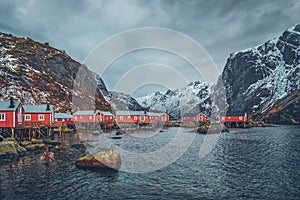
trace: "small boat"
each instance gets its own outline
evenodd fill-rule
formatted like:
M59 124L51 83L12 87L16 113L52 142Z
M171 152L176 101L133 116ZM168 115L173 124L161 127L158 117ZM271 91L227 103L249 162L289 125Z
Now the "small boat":
M113 136L109 138L113 139L121 139L123 137L119 136Z
M120 130L116 132L116 135L121 135L127 133L125 131L121 130Z
M165 132L162 128L159 132Z

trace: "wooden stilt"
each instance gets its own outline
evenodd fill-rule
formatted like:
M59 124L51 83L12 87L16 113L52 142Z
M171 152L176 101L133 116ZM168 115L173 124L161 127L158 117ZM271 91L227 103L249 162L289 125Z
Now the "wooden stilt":
M11 138L14 138L15 136L15 132L13 131L15 131L13 127L11 130L12 135L11 133Z

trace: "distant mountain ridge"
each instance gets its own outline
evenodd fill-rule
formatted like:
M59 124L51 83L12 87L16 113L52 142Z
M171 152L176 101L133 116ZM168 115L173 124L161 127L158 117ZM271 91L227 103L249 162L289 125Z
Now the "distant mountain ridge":
M196 81L190 83L186 86L182 88L174 90L169 90L165 92L159 92L151 93L145 96L136 99L139 104L144 107L149 109L158 111L165 112L175 118L177 118L186 113L194 113L203 112L206 114L210 114L210 104L211 106L210 94L211 92L208 84L204 82Z
M119 94L118 99L114 98L114 108L111 107L108 97L115 94L107 90L103 81L98 75L91 71L84 65L74 60L63 51L53 48L47 43L42 44L29 38L23 38L15 37L10 34L0 33L0 99L7 99L12 96L26 104L34 104L49 103L54 104L57 111L70 111L75 108L85 109L90 108L110 111L113 109L118 109L118 106L125 109L129 107L135 109L142 109L142 107L135 101L128 97L128 95ZM77 87L77 74L80 69L80 76L86 77L84 84L89 85L93 84L94 88L88 88L84 86ZM72 98L82 99L84 103L77 105L73 105Z

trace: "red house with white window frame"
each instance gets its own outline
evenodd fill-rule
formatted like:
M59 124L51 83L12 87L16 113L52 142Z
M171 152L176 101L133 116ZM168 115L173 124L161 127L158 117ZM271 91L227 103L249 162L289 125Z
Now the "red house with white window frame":
M24 115L25 113L24 120L25 126L32 126L33 124L37 124L41 126L47 127L51 127L53 125L54 121L54 113L53 106L48 104L43 104L39 105L23 105L24 109Z
M65 113L55 113L54 119L56 120L53 120L57 123L59 123L69 125L73 125L74 123L73 116L69 114Z
M208 116L202 113L199 113L196 117L196 121L199 122L208 122L209 120Z
M83 111L78 111L73 114L74 120L74 122L79 123L96 123L101 122L102 118L101 117L101 112L98 110L81 110Z
M195 123L204 122L208 122L209 118L205 114L201 113L187 113L183 115L182 118L182 122L185 123Z
M148 115L144 112L146 111L116 111L116 122L119 123L148 123Z
M247 120L247 113L243 114L245 115L237 114L228 114L221 116L220 117L220 122L229 122L227 123L234 122L246 122Z
M20 101L16 101L12 98L8 101L0 101L0 128L14 128L23 126L24 120L24 109Z
M149 122L152 123L165 123L169 122L169 115L165 113L159 113L151 112L147 112Z
M112 113L107 111L100 111L100 117L101 115L100 122L100 123L107 124L113 124L114 122L114 117Z

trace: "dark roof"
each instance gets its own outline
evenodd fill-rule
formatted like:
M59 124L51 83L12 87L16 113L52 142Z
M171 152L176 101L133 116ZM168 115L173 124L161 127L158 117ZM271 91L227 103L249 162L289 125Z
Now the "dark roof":
M98 112L100 111L98 110L81 110L83 111L78 111L73 114L74 115L93 115Z
M55 114L54 118L57 119L71 119L74 117L72 115L65 113L55 113Z
M19 106L20 102L21 101L14 101L14 105L16 105L12 108L10 108L10 101L0 101L0 110L3 110L1 111L5 110L9 110L13 111L17 109L16 108Z
M247 113L223 113L221 114L219 115L221 116L243 116Z
M53 109L53 105L49 105L50 108L50 110L47 110L47 106L49 106L46 104L43 104L39 105L23 105L23 106L25 113L52 113Z
M141 115L139 116L148 115L143 111L116 111L116 115Z
M200 113L186 113L181 116L183 117L195 117Z

